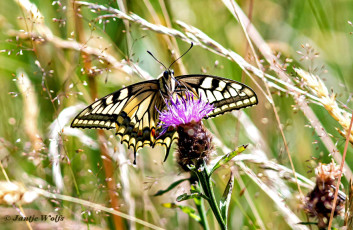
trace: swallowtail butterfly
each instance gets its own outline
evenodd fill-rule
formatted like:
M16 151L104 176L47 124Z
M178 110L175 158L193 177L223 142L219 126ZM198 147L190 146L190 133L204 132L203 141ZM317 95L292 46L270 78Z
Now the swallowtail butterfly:
M215 109L207 115L209 119L233 110L237 110L258 104L258 100L254 91L249 87L239 82L225 78L216 76L196 74L190 75L183 75L174 77L173 71L168 67L164 72L162 76L157 79L145 81L133 84L107 95L91 104L76 116L72 122L71 127L80 128L85 128L116 129L116 134L120 136L121 142L125 142L128 146L134 150L135 161L136 159L136 152L145 146L153 147L157 145L165 146L167 157L173 141L179 138L176 130L170 129L165 133L159 137L159 135L162 131L162 127L157 127L159 114L157 110L162 111L165 106L165 99L176 93L180 95L188 91L208 102L214 105Z

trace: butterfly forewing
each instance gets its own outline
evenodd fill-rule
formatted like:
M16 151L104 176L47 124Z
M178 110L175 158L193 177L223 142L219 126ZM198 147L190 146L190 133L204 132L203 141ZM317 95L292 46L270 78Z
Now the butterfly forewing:
M86 108L80 113L76 116L71 125L71 127L88 128L100 128L111 129L116 127L115 123L123 110L131 101L131 97L141 93L145 91L156 92L158 88L157 80L152 80L131 85L125 88L121 89L102 98L96 101Z
M185 75L176 77L177 81L179 81L179 84L177 88L178 91L184 91L186 88L198 97L202 99L207 101L215 106L214 110L208 114L208 117L214 117L233 110L237 110L251 106L256 105L258 101L257 97L254 91L249 87L239 82L232 80L215 76L207 75Z
M130 148L134 149L134 152L145 146L156 146L156 137L151 130L157 130L158 115L159 115L156 109L161 110L164 108L165 104L164 100L160 97L158 80L151 80L131 85L106 96L98 100L89 106L76 116L71 125L71 127L87 128L100 128L109 129L116 128L116 134L120 136L121 142L125 142L128 146ZM157 144L164 145L168 150L172 144L169 140L174 135L170 134L159 140Z

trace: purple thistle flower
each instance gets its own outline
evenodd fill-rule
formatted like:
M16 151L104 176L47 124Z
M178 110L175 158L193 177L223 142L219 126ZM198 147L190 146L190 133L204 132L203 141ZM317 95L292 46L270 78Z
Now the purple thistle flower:
M214 110L215 107L207 102L205 102L200 98L195 100L193 95L187 92L185 98L170 99L169 104L166 100L167 108L159 114L160 124L162 126L163 130L160 135L161 137L167 130L171 126L176 129L179 136L177 146L177 161L183 170L189 171L188 165L194 165L198 168L203 161L208 162L210 154L214 149L212 142L212 136L210 133L202 123L202 119L207 116L207 114Z
M204 102L201 98L195 100L193 95L189 93L186 93L186 98L176 98L176 100L170 99L170 104L166 103L167 105L167 109L161 112L159 117L160 121L159 125L166 129L170 126L176 127L183 124L187 124L193 122L198 122L202 120L209 113L215 109L213 105L209 104L208 102Z

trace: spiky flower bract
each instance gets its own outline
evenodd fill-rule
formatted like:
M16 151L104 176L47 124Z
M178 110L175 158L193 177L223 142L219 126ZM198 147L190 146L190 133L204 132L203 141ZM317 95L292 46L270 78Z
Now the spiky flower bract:
M171 126L176 128L179 136L177 148L177 161L183 170L189 171L188 165L193 165L198 166L201 161L209 162L209 157L214 148L212 141L212 136L203 124L202 119L215 108L214 106L202 100L203 98L195 99L193 95L186 93L185 98L177 98L175 99L171 98L165 110L161 112L159 117L161 126L166 130Z

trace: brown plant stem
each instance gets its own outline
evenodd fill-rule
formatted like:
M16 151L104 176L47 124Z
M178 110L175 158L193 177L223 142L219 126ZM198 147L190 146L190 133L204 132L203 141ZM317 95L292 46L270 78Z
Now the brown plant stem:
M105 145L106 141L103 130L97 130L99 146L103 161L103 166L105 174L108 191L110 203L111 207L115 210L119 207L119 203L118 198L116 194L116 183L114 177L114 167L110 156L109 155L108 150ZM84 61L84 67L86 74L87 72L88 83L90 90L91 97L93 101L98 97L96 80L94 75L90 74L91 64L91 60L88 53L82 52L82 57ZM83 26L81 18L77 14L77 6L74 2L73 7L74 11L75 25L79 42L81 43L85 43L85 40ZM121 217L113 214L112 218L114 223L115 229L123 230L123 223Z
M348 130L346 130L346 140L344 150L340 167L340 170L341 172L338 178L337 184L336 186L332 209L329 222L328 229L329 230L331 229L334 213L336 208L336 204L338 195L339 187L340 185L343 172L344 162L345 164L345 159L348 147L349 139L352 130L353 120L353 111L350 123Z

